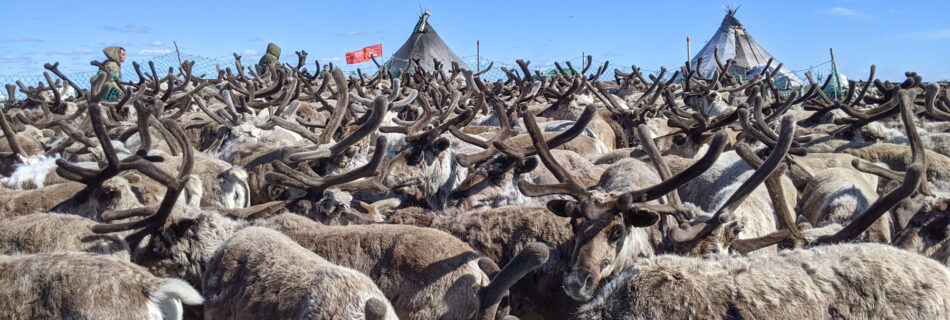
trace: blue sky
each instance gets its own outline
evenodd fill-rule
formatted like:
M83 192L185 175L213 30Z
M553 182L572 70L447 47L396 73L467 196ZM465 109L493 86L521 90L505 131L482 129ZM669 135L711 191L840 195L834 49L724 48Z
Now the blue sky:
M420 13L420 5L431 9L430 23L459 57L474 56L476 39L481 41L481 56L512 64L518 57L532 61L532 67L575 58L585 52L600 61L609 60L613 66L636 64L643 69L654 70L660 66L677 67L686 60L685 37L691 36L693 53L698 51L717 29L724 15L723 2L705 1L530 1L311 1L304 3L277 1L232 1L209 4L203 1L6 1L5 14L0 25L0 75L41 75L43 63L58 61L65 72L92 71L88 61L104 59L100 49L111 44L128 48L129 60L142 60L174 50L173 39L184 53L217 58L230 57L233 51L243 55L245 62L255 62L271 41L283 47L282 62L295 61L294 50L307 49L311 66L313 58L342 65L345 52L382 42L385 56L393 54L406 40ZM828 60L828 48L834 48L840 71L852 78L864 78L871 63L875 63L881 79L902 80L904 71L917 71L928 81L950 78L950 1L895 2L891 1L832 0L828 1L741 2L737 15L752 36L767 50L793 71Z

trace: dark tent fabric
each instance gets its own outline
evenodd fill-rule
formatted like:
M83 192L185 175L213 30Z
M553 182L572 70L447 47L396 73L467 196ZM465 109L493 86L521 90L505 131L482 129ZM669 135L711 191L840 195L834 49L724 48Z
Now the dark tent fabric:
M406 68L409 64L410 59L418 59L424 68L430 71L433 67L433 59L440 61L446 69L451 68L452 62L457 62L460 68L466 69L470 69L443 41L433 28L427 21L429 15L427 11L420 19L409 38L396 52L389 61L386 62L386 66L393 72L398 72Z
M714 54L717 46L720 61L724 62L732 58L735 62L728 72L745 76L752 70L762 70L772 56L761 46L755 41L735 16L731 9L724 18L719 28L706 44L690 61L691 65L695 68L699 58L703 57L703 62L699 70L703 75L710 75L718 69ZM804 83L793 73L783 66L777 73L775 78L777 84L782 83L792 86L800 86ZM779 63L778 59L774 59L768 69L773 70Z

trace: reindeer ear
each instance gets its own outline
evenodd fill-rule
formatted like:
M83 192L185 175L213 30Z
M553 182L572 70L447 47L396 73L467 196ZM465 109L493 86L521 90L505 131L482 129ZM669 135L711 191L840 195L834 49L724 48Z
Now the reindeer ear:
M631 209L623 211L623 219L625 223L629 226L636 227L648 227L653 225L657 223L660 217L658 213L651 210L647 210L640 208L631 208Z
M516 173L521 174L533 171L538 165L538 160L534 157L530 157L519 160L518 164L516 168Z
M572 218L574 217L574 211L575 207L570 201L566 200L559 200L551 200L547 202L547 209L551 212L561 217Z
M445 150L450 146L450 144L449 140L443 137L440 137L433 142L432 147L433 153L436 154L440 153Z

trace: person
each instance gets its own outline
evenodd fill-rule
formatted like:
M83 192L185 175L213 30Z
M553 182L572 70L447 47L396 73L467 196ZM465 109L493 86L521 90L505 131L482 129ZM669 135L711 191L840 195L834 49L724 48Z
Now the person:
M258 73L260 74L264 73L265 69L265 65L275 65L280 64L278 60L280 55L281 49L277 45L273 43L269 43L267 48L267 52L262 56L258 64L257 69Z
M122 81L121 68L121 63L125 61L126 57L126 51L124 48L116 46L111 46L103 49L103 52L107 59L102 62L99 72L105 72L109 76L111 81L107 81L106 86L109 90L104 99L106 101L113 101L121 97L122 93L117 83Z
M328 65L324 65L323 68L322 73L321 71L320 76L324 76L323 75L328 73L330 72L329 69Z

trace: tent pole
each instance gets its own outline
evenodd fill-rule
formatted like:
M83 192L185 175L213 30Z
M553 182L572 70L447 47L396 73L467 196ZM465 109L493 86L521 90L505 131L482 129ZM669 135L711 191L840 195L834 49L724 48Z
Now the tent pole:
M835 56L834 58L833 48L829 48L831 59L833 76L834 76L835 99L837 100L840 90L839 84L840 82L838 75L838 73L836 67Z

